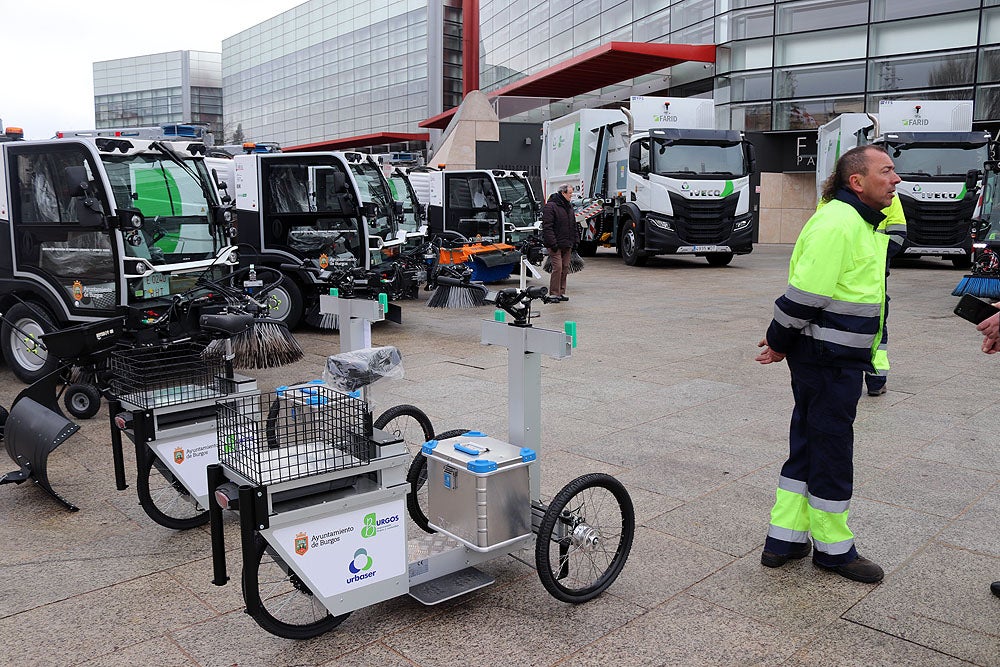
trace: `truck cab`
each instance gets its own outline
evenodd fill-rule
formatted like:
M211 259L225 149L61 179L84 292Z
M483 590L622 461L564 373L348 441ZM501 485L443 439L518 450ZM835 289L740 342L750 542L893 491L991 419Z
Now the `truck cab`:
M201 142L148 140L105 137L83 137L38 141L0 142L0 310L4 315L0 344L9 368L26 383L38 379L53 366L38 336L72 324L123 314L141 320L141 313L168 308L172 296L192 290L202 275L225 276L238 261L231 240L231 212L223 206L209 180Z

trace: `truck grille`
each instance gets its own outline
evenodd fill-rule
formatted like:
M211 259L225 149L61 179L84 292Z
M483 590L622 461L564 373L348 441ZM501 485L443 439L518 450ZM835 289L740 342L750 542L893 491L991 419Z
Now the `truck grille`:
M738 192L719 200L699 200L686 198L671 192L670 199L676 221L675 230L679 238L687 244L720 244L728 240L732 232L739 196Z
M908 198L901 198L907 223L907 239L910 244L920 246L941 247L960 246L967 240L970 228L970 222L975 206L975 198L967 198L958 201L928 202L920 202L919 211L915 202Z

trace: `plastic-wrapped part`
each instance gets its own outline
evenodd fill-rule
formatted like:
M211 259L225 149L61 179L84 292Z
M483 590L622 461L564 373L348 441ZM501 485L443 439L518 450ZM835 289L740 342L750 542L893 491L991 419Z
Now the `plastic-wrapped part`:
M400 351L394 346L368 348L329 356L323 374L324 381L331 386L349 393L385 378L402 379L404 375Z

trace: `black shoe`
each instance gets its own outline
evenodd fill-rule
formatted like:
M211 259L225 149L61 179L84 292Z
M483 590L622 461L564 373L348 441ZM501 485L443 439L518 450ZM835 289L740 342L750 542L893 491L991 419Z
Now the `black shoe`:
M994 595L998 597L1000 597L1000 581L996 581L998 582L993 582L991 585L991 590Z
M864 583L878 583L883 579L884 575L882 568L873 562L863 557L859 556L853 561L845 564L834 566L828 566L816 562L814 555L813 562L816 566L836 573L846 578Z
M548 304L559 303L563 300L558 296L544 296L542 302Z
M879 388L873 388L869 387L867 391L869 396L878 396L883 395L887 393L887 385L883 385Z
M761 559L761 564L767 567L774 568L780 567L785 564L788 560L795 559L800 559L809 555L811 548L811 542L807 542L800 545L795 545L788 555L781 555L775 554L766 550L762 552Z
M561 295L557 298L562 301L569 301L569 297L565 295Z

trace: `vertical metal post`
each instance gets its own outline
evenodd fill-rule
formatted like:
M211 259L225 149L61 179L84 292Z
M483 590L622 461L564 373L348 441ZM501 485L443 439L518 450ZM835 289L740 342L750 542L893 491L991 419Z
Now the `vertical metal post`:
M526 329L510 327L508 354L508 441L513 445L530 448L536 451L541 459L541 355L526 350ZM539 475L533 473L530 477L531 499L540 499L540 482Z
M210 531L213 567L213 578L212 583L217 586L225 585L229 580L226 569L224 528L223 523L223 511L213 496L216 488L227 481L221 465L217 463L207 466L207 471L209 498L208 505L210 520Z
M129 488L125 477L124 458L122 440L122 432L116 423L115 419L117 415L121 410L121 404L117 399L108 400L108 407L113 458L113 463L116 485L116 489L120 491Z
M241 549L243 565L242 587L247 613L253 614L259 610L259 585L257 568L253 566L256 560L255 545L255 536L258 524L258 518L256 514L255 487L243 484L239 488L239 502L241 537Z

